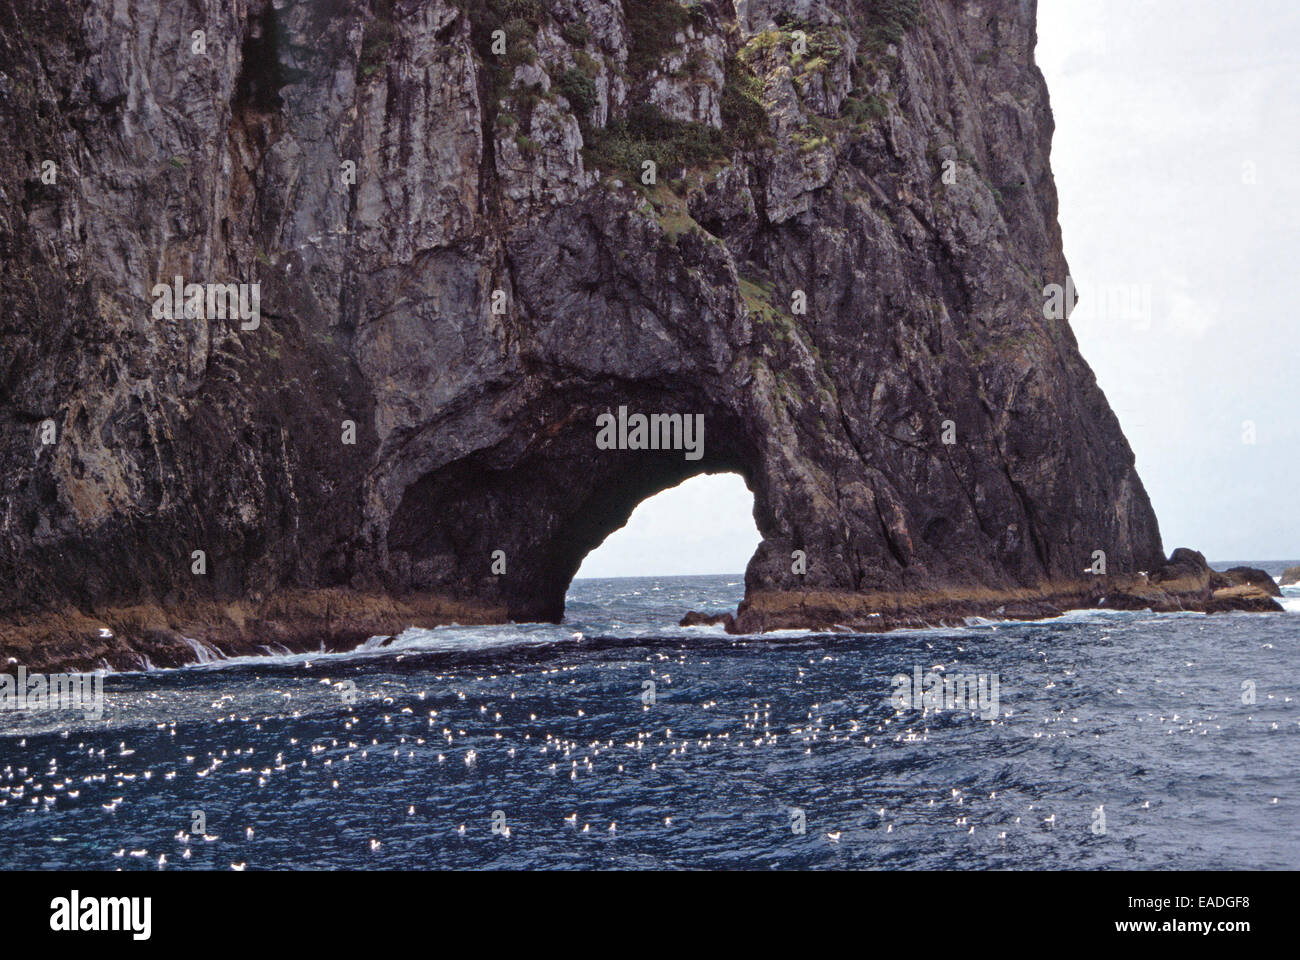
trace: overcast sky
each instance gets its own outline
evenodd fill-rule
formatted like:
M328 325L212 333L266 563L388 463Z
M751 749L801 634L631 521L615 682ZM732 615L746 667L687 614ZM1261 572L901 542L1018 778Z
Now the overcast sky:
M1300 283L1300 3L1288 0L1040 0L1038 60L1048 82L1056 124L1052 162L1058 189L1065 251L1081 295L1071 326L1128 437L1160 522L1166 553L1179 545L1199 549L1211 560L1300 559L1300 323L1292 309ZM580 577L742 572L759 539L752 520L752 498L737 476L695 478L640 505L629 523L588 557Z
M1038 60L1048 82L1056 124L1052 162L1060 198L1065 251L1082 295L1071 324L1136 453L1138 470L1154 503L1167 552L1180 545L1200 549L1210 560L1300 558L1300 502L1295 485L1300 468L1300 343L1293 301L1300 278L1300 5L1292 0L1040 0ZM1106 291L1150 287L1150 318L1136 321L1119 310L1096 310Z

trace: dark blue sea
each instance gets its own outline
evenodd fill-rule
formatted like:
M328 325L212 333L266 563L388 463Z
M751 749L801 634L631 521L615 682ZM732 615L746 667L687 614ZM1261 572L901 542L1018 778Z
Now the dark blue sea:
M507 868L1220 869L1300 868L1300 588L1286 588L1288 613L1216 615L1083 611L1040 623L970 621L964 628L908 630L869 636L782 633L745 637L674 625L686 610L733 610L744 591L741 576L577 580L564 624L410 630L384 648L375 640L350 653L248 658L106 677L102 719L66 712L0 713L0 869L190 870ZM895 678L916 676L996 679L998 704L898 703Z

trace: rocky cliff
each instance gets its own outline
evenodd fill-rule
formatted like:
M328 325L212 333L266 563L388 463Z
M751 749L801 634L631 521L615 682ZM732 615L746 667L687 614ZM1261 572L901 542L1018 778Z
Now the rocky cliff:
M646 497L697 472L738 471L753 492L762 544L749 565L738 630L797 625L866 627L984 612L1032 615L1118 593L1138 597L1164 561L1158 528L1130 450L1062 315L1045 309L1045 287L1067 284L1049 156L1053 122L1037 66L1033 0L193 0L0 0L0 462L0 651L30 663L182 663L200 641L228 651L343 644L417 623L557 619L579 562ZM623 412L703 418L701 449L612 449L597 443L598 417Z

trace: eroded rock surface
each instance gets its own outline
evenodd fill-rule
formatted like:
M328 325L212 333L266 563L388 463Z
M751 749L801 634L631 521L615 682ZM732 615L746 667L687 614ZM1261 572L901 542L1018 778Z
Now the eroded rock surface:
M1283 596L1278 584L1264 569L1237 566L1215 574L1214 583L1217 588L1240 587L1250 586L1258 589L1270 596L1277 597Z
M735 629L873 624L992 610L1033 616L1141 580L1164 564L1158 527L1124 438L1064 319L1045 320L1043 288L1067 279L1048 157L1054 124L1034 56L1035 4L1029 0L703 0L375 0L371 3L33 0L0 6L0 287L7 307L0 319L0 651L33 663L181 663L201 640L226 651L343 644L421 623L560 618L566 586L584 557L646 497L697 472L739 471L753 492L762 544L750 563ZM596 449L596 417L621 405L637 412L704 415L705 455ZM179 276L193 283L259 282L260 324L155 316L153 287ZM1110 581L1084 574L1103 550Z

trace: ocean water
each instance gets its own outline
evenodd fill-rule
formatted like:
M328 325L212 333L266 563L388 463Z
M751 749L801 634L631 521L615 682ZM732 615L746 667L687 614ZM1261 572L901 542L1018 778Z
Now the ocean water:
M372 642L349 654L244 658L173 670L109 675L102 719L66 712L0 713L0 869L623 868L637 869L952 868L1300 868L1300 588L1286 589L1288 613L1217 615L1082 611L1039 623L972 622L966 627L859 636L786 632L746 638L674 624L686 610L732 610L744 592L741 576L578 580L571 589L565 624L409 630L386 648ZM984 678L985 702L900 709L893 679L917 673Z

